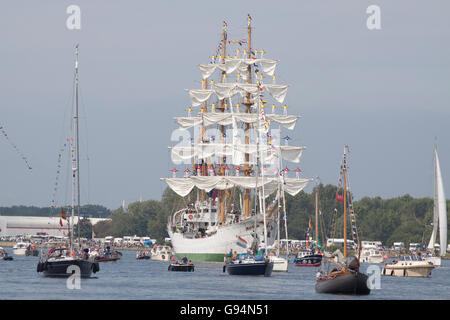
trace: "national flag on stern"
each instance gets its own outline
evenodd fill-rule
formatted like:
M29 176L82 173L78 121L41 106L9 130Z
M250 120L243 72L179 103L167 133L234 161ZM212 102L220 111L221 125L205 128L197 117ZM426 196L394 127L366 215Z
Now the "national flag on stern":
M237 236L237 242L236 244L241 247L243 248L247 248L247 241L241 237L239 236Z
M59 223L62 228L63 224L61 218L60 219Z

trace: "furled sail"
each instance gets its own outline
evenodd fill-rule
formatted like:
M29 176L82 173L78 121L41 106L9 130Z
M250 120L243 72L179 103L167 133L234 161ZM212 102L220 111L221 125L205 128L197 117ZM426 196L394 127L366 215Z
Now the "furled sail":
M241 187L245 189L255 189L257 184L260 190L264 184L265 196L267 197L278 189L280 181L279 177L259 177L259 178L243 176L188 176L190 177L178 178L162 178L174 192L183 197L184 197L190 193L194 187L207 192L211 191L212 189L223 190L229 189L235 187ZM285 191L294 196L300 192L313 179L285 178L282 183Z
M247 71L247 66L254 64L259 64L263 72L269 76L273 76L275 71L276 66L278 61L270 59L237 59L225 59L225 63L213 64L199 64L199 66L203 79L207 79L213 74L216 69L220 69L228 74L230 74L236 71L244 73Z
M237 94L244 96L247 92L256 97L259 93L258 85L254 84L239 83L214 83L212 89L187 89L188 92L191 99L191 104L194 106L198 106L209 99L214 93L219 100L230 98ZM262 88L267 90L272 97L280 103L283 103L287 93L288 85L282 84L262 84Z
M175 119L181 129L188 129L202 124L206 127L214 125L232 125L233 118L237 121L250 124L256 125L258 121L258 114L240 113L230 113L211 112L192 117L176 117ZM265 114L265 117L270 121L277 123L290 130L294 129L299 116L295 115L269 114Z
M256 156L258 151L259 151L263 158L263 162L266 164L274 164L278 162L277 157L273 154L279 154L283 160L295 163L299 163L303 151L306 147L298 146L259 146L252 144L233 144L211 143L201 143L191 146L180 146L170 147L172 160L176 163L195 158L202 159L207 159L214 156L219 157L232 157L231 163L238 165L242 164L242 160L245 154L249 154L251 156Z

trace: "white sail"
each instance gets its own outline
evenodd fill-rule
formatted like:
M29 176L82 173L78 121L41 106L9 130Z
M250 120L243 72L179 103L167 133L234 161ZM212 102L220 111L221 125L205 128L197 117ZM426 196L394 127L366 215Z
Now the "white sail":
M275 71L276 66L278 61L269 59L240 59L236 58L234 59L225 59L225 63L215 64L199 64L199 67L202 74L203 79L209 78L214 72L217 68L222 71L224 71L228 74L235 72L235 71L245 73L248 65L259 64L263 72L269 76L273 76Z
M254 158L257 152L257 146L253 144L232 144L210 143L200 143L193 146L179 146L171 147L171 157L173 162L178 163L195 158L200 159L207 159L214 156L219 157L225 156L232 158L229 162L235 165L240 165L244 163L244 158L245 154L248 154ZM273 153L280 155L283 160L295 163L299 163L304 149L306 147L298 146L261 146L260 151L264 159L264 164L276 164L278 161L277 156ZM255 160L250 160L249 163L255 163Z
M187 129L191 128L195 126L203 125L207 127L215 125L232 125L233 120L244 123L252 124L253 126L257 125L258 119L258 114L240 113L231 113L212 112L208 113L204 113L201 115L190 117L174 117L181 129ZM270 121L277 123L290 130L294 129L299 116L295 115L267 114L264 116Z
M208 192L214 189L223 190L230 189L234 187L241 187L247 189L254 189L257 184L259 189L264 185L266 197L277 190L280 181L278 177L259 177L259 178L243 176L188 176L190 177L178 178L162 178L174 192L183 197L187 196L195 186L196 187L201 190ZM283 180L283 187L285 191L294 196L300 192L313 179L287 178Z
M447 215L446 200L443 185L442 177L438 155L436 146L434 152L435 163L434 166L434 179L435 187L434 185L435 192L434 197L433 220L433 229L428 246L428 249L433 250L434 248L438 227L439 225L441 256L445 255L446 251L447 243Z
M447 215L446 200L444 191L441 171L438 157L437 150L435 150L436 167L437 191L437 198L438 202L437 205L438 207L439 225L440 240L441 256L445 255L447 246Z
M210 98L214 93L219 100L230 98L237 94L243 96L248 93L249 93L254 97L259 94L259 90L257 84L248 84L240 83L234 82L236 83L216 83L213 85L213 89L186 89L190 95L192 106L200 106L204 102ZM280 103L283 103L287 93L288 85L282 84L262 84L261 87L267 90L272 97Z

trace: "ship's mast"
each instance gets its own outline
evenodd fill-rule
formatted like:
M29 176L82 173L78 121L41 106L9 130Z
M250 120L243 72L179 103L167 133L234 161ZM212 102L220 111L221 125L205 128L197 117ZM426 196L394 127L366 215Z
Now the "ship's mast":
M318 185L316 185L315 196L315 225L316 243L316 247L318 247L318 213Z
M220 204L219 202L220 222L222 223L224 222L225 214L225 191L222 189L219 193L219 198ZM226 28L225 22L223 26L222 37L222 63L225 64L226 52L226 41L227 37ZM226 162L226 158L224 155L221 162L220 160L220 175L224 175L224 163ZM225 126L221 124L220 128L221 132L221 139L223 143L225 143L224 138L225 130ZM225 111L225 99L221 99L221 108L223 114ZM225 83L226 72L222 70L222 83ZM234 106L230 106L231 109Z
M344 218L344 254L345 270L347 270L347 266L346 262L347 256L347 227L346 208L346 198L347 194L346 185L346 169L347 171L346 164L346 152L344 148L343 172L343 196L344 204L343 202L344 208L343 206Z
M244 193L244 208L245 216L248 217L249 213L249 204L250 190L245 188ZM248 47L247 58L251 60L251 29L250 16L248 19L248 26L247 30L248 34ZM249 164L250 156L247 152L245 155L246 166L245 164L245 176L250 176L250 168ZM251 107L252 103L251 102L250 93L247 93L246 102L242 104L246 105L246 113L251 113ZM249 140L250 124L246 123L245 126L245 144L249 144L250 142ZM251 82L251 65L248 65L247 70L247 83L250 84Z
M72 188L72 209L71 216L72 224L70 227L70 246L71 252L73 249L73 227L75 212L75 206L77 206L78 218L77 228L78 240L78 245L81 246L80 241L80 220L79 222L80 214L80 192L79 169L79 138L78 115L78 45L76 45L75 50L75 63L74 86L73 116L73 128L74 144L75 152L73 153L72 166L72 177L73 181ZM77 194L77 205L75 205L75 191Z

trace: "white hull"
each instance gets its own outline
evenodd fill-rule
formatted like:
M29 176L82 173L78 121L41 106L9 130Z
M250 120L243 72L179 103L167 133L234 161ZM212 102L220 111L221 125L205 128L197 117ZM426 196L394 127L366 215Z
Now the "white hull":
M441 257L426 257L423 261L430 262L435 266L441 266Z
M395 264L386 264L383 268L382 275L386 276L409 277L429 277L433 268L436 266L428 262L424 261L399 261Z
M27 248L19 248L17 249L13 249L13 254L18 255L25 255L26 249Z
M229 224L218 228L214 234L201 238L185 238L182 233L174 232L169 228L168 232L172 243L174 253L179 254L191 254L200 256L207 255L222 255L222 260L230 250L235 251L239 254L247 252L247 249L242 247L237 244L238 236L247 241L247 248L251 246L253 239L252 232L253 234L254 218L250 218L237 223ZM273 244L275 236L275 223L270 227L267 229L271 231L270 239L268 236L268 244L269 246ZM264 239L263 234L263 223L257 223L257 233L260 240Z
M168 254L162 253L164 254L159 254L153 255L152 253L151 260L160 261L170 261L170 256L172 255Z
M273 271L282 272L287 272L288 270L288 263L287 259L281 257L273 256L269 256L270 261L273 262Z
M360 262L364 263L375 264L379 264L384 262L384 260L382 256L366 256L362 257L361 255Z

